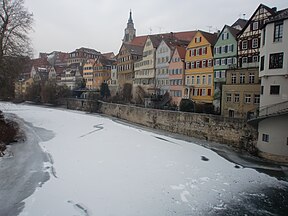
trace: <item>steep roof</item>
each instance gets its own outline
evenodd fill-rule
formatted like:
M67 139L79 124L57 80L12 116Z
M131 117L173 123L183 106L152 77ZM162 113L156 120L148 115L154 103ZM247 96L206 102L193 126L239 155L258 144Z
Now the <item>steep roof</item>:
M233 23L231 27L233 28L237 26L238 25L243 29L247 23L248 21L248 20L240 18L237 20L235 20L237 21Z
M134 45L129 43L125 43L124 45L129 52L133 55L133 54L136 55L142 55L143 50L144 46Z
M185 59L186 52L186 48L185 47L177 46L175 48L175 52L177 50L179 55L181 59Z
M218 37L218 33L210 33L203 31L200 30L199 32L201 32L201 33L212 46L214 46L216 42Z
M274 22L283 20L288 19L288 8L281 10L276 13L276 15L272 16L265 24L266 26L266 24Z
M151 41L154 48L157 48L160 44L162 40L162 37L159 35L150 35L147 37L149 37Z
M190 42L193 38L197 32L198 31L188 31L184 32L178 32L172 33L177 39L185 41L189 41Z
M148 35L143 35L145 36L138 36L133 39L129 44L139 46L144 46L147 39Z
M263 4L260 4L254 12L253 14L247 22L246 24L238 34L238 36L242 34L246 29L251 22L253 18L256 14L259 9L260 11L261 6L262 7L267 10L267 11L271 13L272 17L273 16L275 15L275 11L271 8L270 8L267 6Z

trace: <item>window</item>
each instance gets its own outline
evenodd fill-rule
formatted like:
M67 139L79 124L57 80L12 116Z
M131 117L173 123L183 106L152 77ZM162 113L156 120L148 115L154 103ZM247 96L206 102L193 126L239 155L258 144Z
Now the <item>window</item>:
M226 65L227 64L227 60L228 59L224 58L222 59L221 60L221 65Z
M204 74L202 77L202 84L206 84L206 76Z
M202 53L203 55L207 54L207 47L203 47L202 49Z
M266 36L266 27L265 27L262 32L262 46L266 45L265 44Z
M270 88L270 94L273 95L279 95L280 91L280 85L271 85Z
M258 38L253 38L252 41L252 48L258 48Z
M227 65L231 65L233 63L233 59L232 58L228 58L227 61Z
M209 59L208 62L208 67L212 67L212 59Z
M242 73L240 75L240 84L244 84L245 82L245 75L246 74Z
M221 71L215 71L215 78L220 78L221 74Z
M282 53L278 53L270 54L269 69L273 69L282 68L283 66L283 51Z
M215 66L219 66L220 64L220 59L216 59L215 62Z
M261 93L259 94L263 95L264 91L264 86L261 86Z
M251 103L251 94L245 94L245 103Z
M233 52L233 49L234 47L232 43L230 46L229 44L228 51L229 52Z
M247 49L248 47L248 41L246 40L244 41L242 41L242 49Z
M195 81L194 76L192 76L192 85L193 85Z
M206 89L204 89L206 88L202 89L202 96L206 96Z
M274 42L278 42L282 41L283 33L283 21L275 23L274 28Z
M232 74L231 78L231 82L232 84L236 84L236 74Z
M226 93L226 102L231 102L232 101L232 97L231 93Z
M205 60L203 60L202 63L202 68L205 68L206 66L207 61Z
M263 71L264 69L264 62L265 56L261 56L260 69L260 71Z
M212 75L208 75L208 85L211 85L212 83ZM209 90L208 91L209 93ZM208 93L208 95L209 95L209 94Z
M234 94L234 101L235 103L239 103L240 99L240 97L239 93L235 93L237 94Z
M254 22L253 23L252 29L254 30L258 30L258 21Z
M269 135L267 134L262 134L262 141L267 142L269 142Z
M201 41L201 37L196 37L195 40L196 43L200 43Z
M193 92L193 96L197 96L198 94L198 89L195 89L194 87Z
M251 83L255 83L255 74L254 73L250 73L249 76L249 81L250 85Z
M197 84L200 84L200 76L197 76Z
M197 61L196 64L196 68L199 68L200 66L200 61Z
M185 79L186 86L187 84L188 86L189 82L190 77L188 75Z
M259 104L260 102L260 95L259 94L255 94L254 97L254 104Z
M254 62L258 62L258 56L256 55L252 57L252 61Z
M248 58L247 57L243 57L242 60L242 64L248 63Z

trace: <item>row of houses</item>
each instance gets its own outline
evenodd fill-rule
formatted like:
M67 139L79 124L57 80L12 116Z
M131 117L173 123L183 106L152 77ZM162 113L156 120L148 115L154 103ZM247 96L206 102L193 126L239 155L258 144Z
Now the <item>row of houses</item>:
M257 123L259 134L257 147L265 157L282 157L287 159L288 155L287 121L288 103L288 9L279 10L260 4L249 20L239 19L231 25L224 25L221 31L214 33L202 31L173 32L164 34L136 36L131 10L120 50L116 56L112 53L101 53L93 49L81 48L70 53L56 52L40 54L39 58L31 61L30 69L24 72L21 80L16 86L16 91L22 93L32 82L53 79L60 85L65 85L72 89L79 88L79 82L85 80L87 90L97 90L103 82L107 82L112 95L121 92L125 84L131 84L134 99L156 96L170 95L169 102L179 106L181 100L186 99L192 101L196 104L213 105L216 112L225 117L252 119L250 124Z

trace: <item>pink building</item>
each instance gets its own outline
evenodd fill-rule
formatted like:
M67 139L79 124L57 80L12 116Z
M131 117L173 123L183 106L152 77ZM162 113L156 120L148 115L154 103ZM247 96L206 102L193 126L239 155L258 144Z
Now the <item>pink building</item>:
M176 46L171 58L169 66L169 71L170 91L170 95L172 98L172 103L176 104L178 107L182 98L182 97L184 85L184 70L185 62L184 64L186 51L185 47Z

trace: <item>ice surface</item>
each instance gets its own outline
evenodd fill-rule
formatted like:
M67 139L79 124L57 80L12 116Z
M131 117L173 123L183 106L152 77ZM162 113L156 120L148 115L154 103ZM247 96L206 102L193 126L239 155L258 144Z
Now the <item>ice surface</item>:
M49 161L45 163L44 168L49 170L50 180L25 200L25 206L20 216L89 215L151 216L170 215L221 215L221 211L229 210L229 203L235 203L248 197L263 199L263 188L272 188L276 190L287 190L288 183L249 168L235 168L235 164L223 158L213 151L193 143L154 133L118 123L108 118L81 112L39 107L27 105L15 105L7 103L0 103L0 110L16 114L35 127L44 128L54 133L54 139L39 141L43 151L50 155ZM242 205L250 206L246 202ZM248 213L253 211L247 209Z

